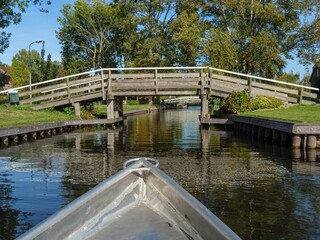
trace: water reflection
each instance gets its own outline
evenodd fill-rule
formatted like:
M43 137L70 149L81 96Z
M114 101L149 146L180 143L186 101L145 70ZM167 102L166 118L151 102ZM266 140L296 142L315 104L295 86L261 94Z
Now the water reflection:
M202 202L244 239L315 239L319 236L320 196L319 190L320 182L319 158L317 152L312 154L314 161L309 161L311 153L297 153L289 149L268 145L244 136L239 136L229 131L200 128L198 119L199 109L169 111L130 117L124 127L117 129L86 129L0 150L0 204L1 239L11 239L50 215L97 184L118 171L126 159L142 156L153 157L160 160L160 168L177 181Z

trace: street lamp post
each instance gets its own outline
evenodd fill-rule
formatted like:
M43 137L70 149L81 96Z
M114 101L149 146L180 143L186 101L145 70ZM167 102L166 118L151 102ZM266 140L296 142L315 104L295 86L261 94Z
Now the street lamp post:
M29 53L28 51L29 55L29 89L30 91L31 93L32 88L31 86L32 82L32 60L31 49L31 45L37 43L41 43L43 44L43 48L44 46L45 41L41 40L39 40L37 41L31 42L29 45ZM30 92L30 99L32 98L32 95Z

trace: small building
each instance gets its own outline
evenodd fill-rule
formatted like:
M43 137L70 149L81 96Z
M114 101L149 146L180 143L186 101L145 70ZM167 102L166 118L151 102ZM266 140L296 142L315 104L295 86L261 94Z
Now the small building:
M3 69L0 69L0 90L6 90L11 88L12 87L11 84L11 78L9 73Z
M311 87L320 88L320 62L318 62L313 68L313 70L310 78L311 86Z
M310 79L311 87L314 87L320 89L320 61L314 65L312 73ZM312 90L312 92L317 93L317 103L320 103L320 91L316 91Z

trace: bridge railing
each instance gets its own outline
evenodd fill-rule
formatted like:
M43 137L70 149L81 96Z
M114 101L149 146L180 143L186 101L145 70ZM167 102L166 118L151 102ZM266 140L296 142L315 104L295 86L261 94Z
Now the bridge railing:
M202 100L198 97L200 96L184 96L186 97L170 98L166 99L165 98L164 103L169 103L167 104L174 103L188 103L199 102Z
M20 104L33 103L47 104L51 106L65 105L76 102L97 98L106 99L108 94L116 96L158 95L161 91L161 95L171 95L178 92L173 91L179 89L182 94L195 94L195 89L199 88L198 81L203 71L207 67L147 67L143 68L104 68L100 69L67 76L23 86L0 92L0 94L4 94L12 90L19 90Z
M76 102L98 99L106 100L109 95L116 96L190 96L199 95L202 97L207 94L223 97L227 96L233 91L240 91L245 88L248 88L251 95L271 95L291 103L314 103L317 98L317 94L312 91L319 91L319 89L301 85L245 74L209 67L146 67L144 68L104 68L71 75L3 91L0 94L4 94L12 90L18 90L21 100L21 104L32 103L41 103L44 108L65 105Z
M226 70L222 69L209 67L209 83L211 91L216 91L218 96L225 97L232 91L240 91L248 87L251 96L264 95L273 96L282 100L289 103L302 103L306 104L315 103L317 99L318 94L314 92L319 92L319 89L303 85L296 84L252 75L239 73Z

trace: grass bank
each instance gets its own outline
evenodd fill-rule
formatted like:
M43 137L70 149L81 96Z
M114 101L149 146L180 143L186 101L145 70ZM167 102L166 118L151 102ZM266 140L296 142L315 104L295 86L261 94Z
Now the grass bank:
M295 105L285 108L270 110L262 110L244 113L240 115L247 116L260 117L280 120L297 122L316 123L320 123L320 104L314 104L312 105Z
M2 104L0 107L0 128L4 128L11 127L31 125L36 124L57 122L69 120L75 120L80 118L77 116L63 112L52 110L31 110L32 105L23 105L19 106L13 105L13 106L6 104ZM155 108L154 106L150 106L146 104L147 105L124 105L124 110L125 112L129 111L146 109L151 108ZM93 111L94 115L101 116L107 116L106 105L95 105Z
M70 115L58 111L50 110L32 110L31 105L11 106L6 104L4 105L0 105L0 128L19 126L31 125L35 124L55 122L64 121L74 119L80 119L74 115Z

